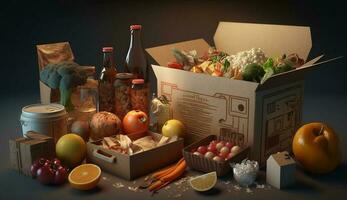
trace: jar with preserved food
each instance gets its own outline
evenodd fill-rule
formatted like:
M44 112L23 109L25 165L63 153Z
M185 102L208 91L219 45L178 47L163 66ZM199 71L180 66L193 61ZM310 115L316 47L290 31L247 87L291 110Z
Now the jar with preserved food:
M115 66L114 61L113 47L105 47L102 49L103 53L103 68L99 79L98 94L99 98L98 99L98 112L103 111L114 113L115 111L114 105L115 107L114 99L115 95L114 94L114 86L115 77L117 73Z
M121 119L123 119L126 114L131 110L132 110L130 94L131 87L132 83L131 81L133 77L133 74L129 73L119 73L116 75L116 79L114 83L115 93L115 114Z
M148 115L149 114L148 109L149 111L149 89L147 84L145 84L144 79L134 79L132 80L131 93L130 91L131 97L131 101L132 109L135 110L140 110L144 112Z

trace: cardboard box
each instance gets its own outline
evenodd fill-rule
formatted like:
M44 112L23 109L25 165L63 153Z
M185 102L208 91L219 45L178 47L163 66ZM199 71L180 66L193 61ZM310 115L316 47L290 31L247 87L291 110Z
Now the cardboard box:
M201 55L209 49L209 44L202 39L191 40L147 49L147 52L162 66L152 65L157 81L157 95L166 95L171 102L172 108L172 117L182 121L187 126L189 137L185 140L191 143L211 134L230 133L251 147L251 158L263 164L272 153L284 150L290 151L291 144L293 135L301 123L304 82L304 75L321 63L329 62L333 59L318 63L317 62L322 56L316 57L298 69L272 76L263 84L253 82L217 77L164 67L168 61L175 60L170 49L175 48L187 51L195 49ZM256 47L262 48L268 56L280 56L284 54L296 53L306 61L312 45L309 27L224 22L220 22L214 36L214 41L216 48L229 54L233 54Z
M282 189L289 186L293 185L295 183L295 179L296 163L293 158L291 158L288 152L284 151L285 152L281 152L273 154L267 159L266 170L266 179L267 183L278 189Z
M16 170L25 175L31 176L30 167L34 161L41 157L46 157L48 158L54 156L55 149L54 148L54 143L53 138L43 135L31 132L29 132L25 135L28 137L23 137L9 140L10 156L10 164L11 168Z
M100 145L100 141L92 142L87 142L87 161L98 165L101 169L125 179L130 180L134 179L152 172L157 169L163 168L164 167L175 162L182 157L182 151L184 144L182 139L178 139L178 140L152 149L131 155L124 154L111 150L105 149ZM151 135L159 140L162 135L150 132Z

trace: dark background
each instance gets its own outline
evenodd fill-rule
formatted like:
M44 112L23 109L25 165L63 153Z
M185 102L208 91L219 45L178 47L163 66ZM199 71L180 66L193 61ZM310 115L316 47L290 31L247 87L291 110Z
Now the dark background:
M138 23L143 25L143 42L145 47L199 38L203 38L213 45L213 35L219 21L229 21L311 26L313 44L310 59L323 53L329 58L347 54L346 8L342 1L333 0L327 1L253 1L223 1L219 0L209 1L152 1L80 0L8 0L0 3L0 71L0 103L1 107L0 118L0 199L108 199L114 197L120 199L168 199L168 193L175 193L175 190L164 191L153 197L148 192L134 193L126 189L114 189L111 184L120 181L129 185L133 185L113 176L102 173L108 180L101 180L97 189L86 193L73 190L68 184L62 187L50 187L44 186L28 177L22 176L9 168L8 140L22 135L19 119L22 107L39 101L38 72L36 45L39 44L69 41L72 46L77 62L82 65L93 65L100 67L102 59L101 46L112 45L116 48L117 69L122 72L126 53L129 43L129 25ZM309 74L306 80L303 109L303 123L322 121L332 126L340 136L344 163L334 172L324 176L316 176L299 171L296 175L297 185L287 190L256 190L252 195L244 191L228 193L223 187L217 194L202 194L189 190L180 199L251 199L336 199L346 196L347 186L347 129L346 125L347 101L347 73L346 58L327 64ZM263 176L259 181L265 181ZM219 181L218 189L222 183Z
M69 41L78 63L84 65L94 65L100 68L101 60L101 46L112 45L116 48L116 61L118 70L122 71L126 53L129 43L129 25L138 23L143 25L143 41L144 47L151 47L163 44L199 38L203 38L213 45L213 35L219 21L229 21L311 26L313 45L310 56L312 58L323 53L329 58L346 54L346 11L342 1L253 1L223 1L219 0L211 1L151 1L81 0L50 0L22 1L10 0L1 5L0 11L1 27L0 35L1 41L0 51L1 59L1 80L0 89L2 94L34 93L38 92L38 70L36 49L35 45L65 41ZM327 65L311 73L307 78L306 92L323 92L346 93L347 88L345 59Z

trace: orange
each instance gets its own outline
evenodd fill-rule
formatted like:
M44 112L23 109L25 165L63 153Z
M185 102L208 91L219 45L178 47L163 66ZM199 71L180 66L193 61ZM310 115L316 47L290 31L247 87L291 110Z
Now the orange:
M98 183L100 179L101 175L101 170L97 165L91 164L82 164L72 170L68 177L70 184L73 188L81 190L89 190L95 188Z

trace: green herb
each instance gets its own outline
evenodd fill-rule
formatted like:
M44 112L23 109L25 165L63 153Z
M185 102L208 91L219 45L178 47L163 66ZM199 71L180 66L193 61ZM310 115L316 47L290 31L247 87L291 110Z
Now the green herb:
M226 73L228 69L230 66L230 62L226 59L225 59L222 70L224 74L225 73Z

